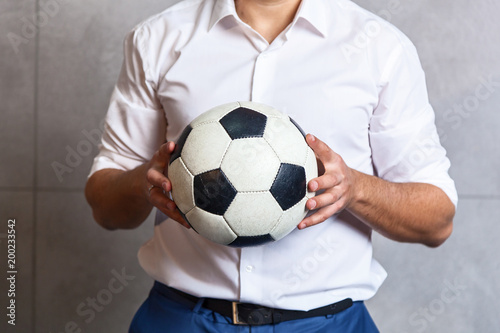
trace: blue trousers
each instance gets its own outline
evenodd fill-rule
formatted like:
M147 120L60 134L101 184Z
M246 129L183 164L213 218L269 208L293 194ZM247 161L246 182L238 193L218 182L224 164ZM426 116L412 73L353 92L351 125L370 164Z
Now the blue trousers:
M322 333L326 332L353 333L372 333L379 332L368 312L363 302L356 302L348 309L336 314L282 322L274 325L250 326L232 325L232 319L202 307L202 300L193 306L186 304L163 292L155 284L146 300L141 306L132 320L129 333L240 333L244 332L253 333Z

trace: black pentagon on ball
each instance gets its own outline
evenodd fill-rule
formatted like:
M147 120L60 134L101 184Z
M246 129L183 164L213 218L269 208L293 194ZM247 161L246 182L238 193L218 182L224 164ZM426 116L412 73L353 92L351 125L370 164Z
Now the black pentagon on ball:
M275 241L275 239L269 234L264 234L266 235L254 236L240 236L235 239L232 243L228 244L229 246L234 247L239 247L256 246Z
M216 169L194 176L194 198L197 207L211 213L218 215L223 215L233 200L237 193L236 190L226 177L222 170Z
M284 211L290 208L302 200L306 193L306 178L305 169L301 166L285 163L281 163L278 173L271 187L270 192Z
M253 110L244 107L240 107L226 114L220 121L221 124L233 140L238 139L252 137L261 137L263 136L267 121L267 116Z
M187 139L187 138L192 130L192 128L189 124L183 131L180 136L176 143L176 147L171 155L169 163L170 164L178 158L180 157L183 147Z
M290 117L291 118L289 118L293 125L295 125L295 126L301 133L304 138L306 137L306 133L303 130L298 124L295 120Z

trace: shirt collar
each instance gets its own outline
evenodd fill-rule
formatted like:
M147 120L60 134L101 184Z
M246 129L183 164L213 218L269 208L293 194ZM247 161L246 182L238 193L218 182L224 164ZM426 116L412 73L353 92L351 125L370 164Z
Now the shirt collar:
M233 16L234 18L238 19L238 15L237 15L235 7L234 0L215 0L214 6L211 17L209 25L208 30L209 31L218 23L224 18L229 16Z
M327 19L326 15L329 13L327 6L329 6L328 0L302 0L302 1L295 18L293 24L300 20L303 20L309 23L312 28L323 37L327 36Z
M327 37L327 19L326 14L328 11L328 0L302 0L302 1L292 25L295 25L298 21L303 20L308 23L313 29L323 37ZM239 19L235 7L234 0L215 0L214 6L208 29L209 31L225 17L232 16L239 21Z

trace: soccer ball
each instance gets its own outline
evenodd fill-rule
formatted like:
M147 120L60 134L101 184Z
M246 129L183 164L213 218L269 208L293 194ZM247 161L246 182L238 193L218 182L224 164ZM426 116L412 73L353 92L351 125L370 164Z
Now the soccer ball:
M172 197L178 208L192 228L201 235L217 243L237 247L254 246L278 240L290 233L306 215L307 211L304 203L315 194L307 190L307 184L310 179L317 177L317 164L314 152L306 143L304 133L291 118L269 106L252 102L235 102L216 107L200 115L187 126L179 138L169 163L168 176L172 184Z

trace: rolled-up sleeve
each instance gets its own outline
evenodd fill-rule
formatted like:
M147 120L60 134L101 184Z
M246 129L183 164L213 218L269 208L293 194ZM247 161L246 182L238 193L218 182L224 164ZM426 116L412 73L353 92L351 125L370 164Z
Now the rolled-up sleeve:
M166 123L165 114L156 96L156 81L152 79L150 63L154 63L151 59L147 59L148 51L145 43L148 39L148 34L146 30L139 26L129 33L124 40L124 59L119 78L112 94L104 124L101 143L99 147L99 153L95 158L89 176L99 170L110 168L122 170L130 170L148 161L159 147L165 140Z
M442 189L456 206L458 201L455 185L448 173L450 162L440 142L435 123L434 111L429 102L424 74L414 46L407 40L400 40L400 44L393 49L382 72L379 89L379 102L372 116L369 133L373 161L376 173L381 178L395 182L419 182L432 184Z

